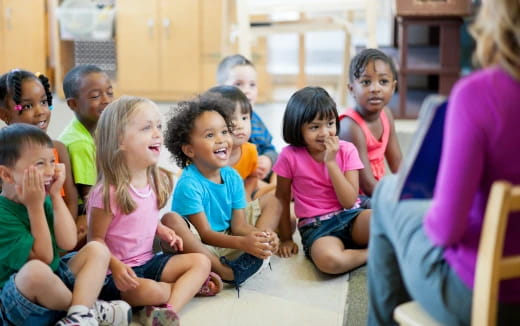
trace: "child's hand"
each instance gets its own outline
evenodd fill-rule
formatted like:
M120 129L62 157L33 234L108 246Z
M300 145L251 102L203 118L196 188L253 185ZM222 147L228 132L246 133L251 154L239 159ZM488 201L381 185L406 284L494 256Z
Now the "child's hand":
M272 254L276 254L278 251L280 243L279 237L278 237L277 233L269 229L267 229L264 231L268 239L268 242L271 248L270 249Z
M175 231L159 222L156 233L159 238L164 241L168 243L171 247L173 249L176 251L183 251L183 241L175 232Z
M279 249L278 251L278 255L283 258L288 258L298 253L298 248L297 244L293 241L292 240L288 240L280 243Z
M244 236L243 237L242 250L260 259L264 259L272 255L271 249L271 245L269 243L269 238L264 231L254 231Z
M267 156L261 154L258 158L257 164L257 168L255 172L256 176L261 180L265 179L269 173L272 167L271 159Z
M23 184L15 186L17 194L19 201L27 207L34 204L34 207L42 207L45 199L45 189L43 177L42 173L37 170L33 165L24 171Z
M339 140L338 136L330 136L325 139L324 145L325 143L325 149L324 162L335 161L336 155L339 149Z
M123 292L131 290L136 288L139 284L138 278L137 276L131 267L121 262L117 262L119 263L111 264L116 266L111 266L112 276L116 285L117 289Z
M62 163L59 163L55 164L55 170L53 179L51 182L49 189L49 194L52 195L61 196L61 190L63 186L65 179L66 174L65 171L65 165Z

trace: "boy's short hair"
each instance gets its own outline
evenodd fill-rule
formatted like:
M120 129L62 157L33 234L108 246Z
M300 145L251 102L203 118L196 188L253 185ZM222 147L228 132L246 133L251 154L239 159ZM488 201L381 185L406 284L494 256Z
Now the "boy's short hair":
M253 63L242 55L238 54L234 54L236 55L231 55L226 57L221 60L218 66L217 71L216 79L218 84L221 85L225 83L228 78L231 69L237 66L245 65L250 66L254 68L255 67Z
M214 93L207 92L200 95L196 98L192 100L180 102L173 106L172 115L167 123L167 128L165 132L165 145L180 168L183 168L190 164L190 159L182 150L182 146L190 143L191 130L193 130L195 121L202 113L209 111L214 111L220 114L224 119L229 130L231 131L232 127L231 117L227 109L230 105L230 101Z
M326 90L321 87L306 87L299 90L292 95L287 104L283 119L283 123L282 132L284 141L289 144L295 146L306 146L302 131L303 124L312 122L315 118L326 119L334 118L336 122L336 135L339 134L339 118L336 104Z
M53 143L50 137L41 129L35 126L23 123L16 123L0 129L0 165L9 167L13 167L20 158L22 151L27 144L33 144L45 146L53 149Z
M368 64L376 60L381 60L389 65L393 75L394 80L397 80L397 73L395 65L391 57L390 57L380 50L371 48L368 48L363 50L352 58L349 67L349 81L352 82L360 77L363 72Z
M229 85L222 85L213 87L206 92L208 92L220 94L223 98L230 100L232 102L231 115L235 112L235 105L238 104L241 109L241 113L247 114L251 117L253 112L251 103L243 92L237 87Z
M70 70L65 76L63 82L63 88L64 94L66 99L71 98L76 98L79 96L79 92L81 85L81 81L83 77L92 73L105 73L102 69L97 66L93 65L79 65Z

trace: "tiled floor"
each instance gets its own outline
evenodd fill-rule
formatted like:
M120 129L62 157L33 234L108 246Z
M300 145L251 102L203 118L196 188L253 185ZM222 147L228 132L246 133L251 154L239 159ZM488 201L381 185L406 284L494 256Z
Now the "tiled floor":
M257 325L277 325L292 326L311 325L336 326L343 325L345 304L348 288L348 274L332 277L319 273L301 251L298 255L289 259L273 257L271 262L272 270L268 269L244 284L240 291L240 298L232 287L226 287L217 297L207 298L195 298L181 311L180 315L183 326L224 325L228 326ZM285 145L281 137L281 124L285 104L283 100L275 102L255 105L255 109L261 116L273 135L275 147L279 150ZM56 99L49 132L52 137L57 137L73 115L62 100ZM399 133L408 135L415 129L416 121L397 121L396 125ZM175 168L170 162L168 152L164 150L161 157L161 165L174 169ZM168 103L159 103L162 112L167 113L172 105Z

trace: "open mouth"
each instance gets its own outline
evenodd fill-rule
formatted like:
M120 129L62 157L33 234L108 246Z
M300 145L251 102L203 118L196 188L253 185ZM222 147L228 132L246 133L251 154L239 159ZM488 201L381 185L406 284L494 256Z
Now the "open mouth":
M220 148L213 152L218 158L223 159L227 159L227 155L228 151L227 148Z
M160 152L161 146L158 144L154 144L156 145L152 145L148 147L149 149L150 150L155 153L160 154Z
M47 125L47 120L43 120L41 121L40 121L35 125L41 129L46 129Z

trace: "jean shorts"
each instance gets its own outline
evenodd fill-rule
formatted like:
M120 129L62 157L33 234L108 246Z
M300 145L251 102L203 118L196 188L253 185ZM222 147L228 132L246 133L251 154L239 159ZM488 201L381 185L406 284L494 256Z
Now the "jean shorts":
M1 290L0 297L2 325L54 325L60 319L66 315L66 311L57 311L48 309L30 301L22 295L16 286L15 281L16 274L12 274ZM54 272L72 292L75 278L67 263L77 252L73 252L61 257L58 269Z
M359 248L353 241L351 233L353 222L364 209L351 209L349 210L345 210L333 216L332 218L322 221L318 219L314 222L299 228L300 236L301 234L303 248L306 256L310 258L310 251L313 243L319 238L327 236L333 236L339 238L345 247L350 249Z
M137 276L137 277L142 278L151 279L156 281L160 281L163 270L173 254L160 252L154 255L149 261L144 264L140 266L136 266L132 267L133 270ZM117 300L121 300L121 292L117 289L114 279L113 281L112 273L105 278L105 279L99 298L106 301Z

